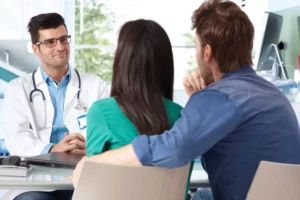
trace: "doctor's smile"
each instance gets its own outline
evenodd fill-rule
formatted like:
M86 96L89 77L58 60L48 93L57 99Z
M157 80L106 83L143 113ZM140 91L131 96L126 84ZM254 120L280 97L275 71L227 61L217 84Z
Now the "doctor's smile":
M62 57L60 58L65 57L68 55L65 53L58 53L60 54L55 54L54 57Z

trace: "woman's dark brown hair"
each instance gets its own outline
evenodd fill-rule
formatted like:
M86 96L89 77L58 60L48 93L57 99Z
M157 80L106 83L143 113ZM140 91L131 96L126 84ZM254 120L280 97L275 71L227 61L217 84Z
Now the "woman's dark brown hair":
M121 29L119 34L118 43L113 68L113 72L111 96L114 97L124 113L135 126L140 134L146 134L150 135L162 133L165 130L169 129L170 127L163 101L163 97L172 100L173 96L174 69L172 49L170 41L164 29L153 20L142 20L130 21L124 24Z

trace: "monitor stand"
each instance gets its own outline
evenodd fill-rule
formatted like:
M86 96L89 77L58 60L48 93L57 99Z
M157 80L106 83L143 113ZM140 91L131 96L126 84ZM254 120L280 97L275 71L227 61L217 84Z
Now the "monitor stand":
M280 69L281 69L279 74L282 75L283 79L286 80L288 79L288 77L286 69L283 64L283 62L281 56L280 56L278 48L276 44L272 44L272 47L274 47L276 54L276 58L278 58L274 60L275 64L277 65L276 61L277 63L277 59L280 67Z

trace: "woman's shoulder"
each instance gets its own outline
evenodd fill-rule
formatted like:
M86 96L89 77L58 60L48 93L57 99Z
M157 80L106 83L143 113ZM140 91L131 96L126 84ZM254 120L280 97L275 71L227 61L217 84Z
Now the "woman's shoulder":
M167 110L171 109L169 110L180 111L182 109L182 108L183 107L178 104L168 99L164 98L163 97L164 104Z
M182 109L182 108L183 107L178 104L168 99L165 98L163 99L167 115L169 119L169 121L172 127L173 125L178 118L180 117L180 113Z
M103 108L112 107L118 107L117 103L116 102L115 98L111 97L110 98L106 98L98 100L93 103L93 107L99 107Z
M119 107L115 99L116 98L110 97L112 98L105 98L94 102L90 108L89 111L89 113L96 113L100 114L101 112L101 115L105 115L106 116L107 114L112 115L110 114L117 113L119 111Z

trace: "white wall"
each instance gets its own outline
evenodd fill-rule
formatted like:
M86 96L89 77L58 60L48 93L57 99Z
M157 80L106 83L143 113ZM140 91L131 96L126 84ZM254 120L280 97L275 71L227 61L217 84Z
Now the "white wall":
M300 0L267 0L269 1L268 6L269 4L269 11L275 11L282 10L293 7L298 6L300 6Z
M0 13L0 27L6 27L1 29L0 35L0 39L28 39L31 37L27 31L27 25L31 17L41 13L56 12L61 14L62 16L67 18L66 21L67 26L72 28L73 20L69 18L74 16L69 14L65 11L69 8L73 13L73 5L72 0L11 0L7 1L1 0ZM72 22L71 24L68 23Z
M256 54L259 50L261 44L260 43L262 35L261 36L261 31L263 27L263 24L264 14L268 9L268 4L270 0L244 0L246 1L239 0L235 0L236 3L240 6L244 5L242 8L242 9L248 16L253 24L253 25L255 29L254 39L253 56L257 56Z

